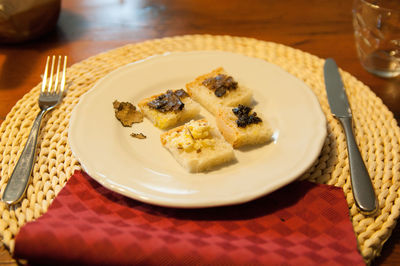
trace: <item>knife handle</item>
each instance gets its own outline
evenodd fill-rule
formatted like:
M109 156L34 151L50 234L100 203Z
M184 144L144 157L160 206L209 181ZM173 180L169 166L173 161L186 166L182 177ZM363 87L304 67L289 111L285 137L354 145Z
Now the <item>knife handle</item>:
M362 158L357 144L355 140L353 132L352 117L338 117L345 131L349 161L351 182L354 199L357 206L361 211L366 214L370 214L377 210L377 202L376 197L372 183L367 169Z

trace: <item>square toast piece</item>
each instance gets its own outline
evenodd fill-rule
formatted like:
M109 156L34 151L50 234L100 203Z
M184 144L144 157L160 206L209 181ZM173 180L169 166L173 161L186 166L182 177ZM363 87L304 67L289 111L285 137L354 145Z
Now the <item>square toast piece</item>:
M236 106L239 104L250 105L252 98L252 92L250 89L239 84L230 76L226 72L222 67L220 67L208 73L200 76L190 83L186 84L186 90L193 99L199 103L212 114L215 115L220 107L227 106Z
M169 90L166 92L157 94L144 99L139 102L138 106L143 114L157 127L161 129L165 129L173 127L179 123L187 121L197 116L200 112L200 105L192 100L190 96L182 89L173 91ZM179 102L184 105L179 106L173 105ZM179 100L176 99L177 96Z
M249 145L260 144L265 143L271 140L273 131L272 130L265 119L260 117L258 113L255 115L261 120L257 123L252 123L245 125L246 118L242 119L242 127L238 125L238 121L239 117L233 112L234 107L225 107L219 109L216 116L216 123L219 130L224 137L227 142L231 143L234 148L238 148L245 145ZM250 115L255 113L251 112Z
M234 160L235 157L233 149L231 145L225 141L216 128L211 126L206 119L193 120L183 125L163 133L160 138L162 144L173 156L180 165L190 172L200 172L210 170L221 164Z

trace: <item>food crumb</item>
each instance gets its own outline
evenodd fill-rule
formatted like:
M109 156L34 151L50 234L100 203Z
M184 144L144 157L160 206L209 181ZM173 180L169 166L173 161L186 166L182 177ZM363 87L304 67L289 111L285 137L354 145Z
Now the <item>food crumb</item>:
M146 139L146 136L142 133L132 133L129 135L135 138L142 139Z

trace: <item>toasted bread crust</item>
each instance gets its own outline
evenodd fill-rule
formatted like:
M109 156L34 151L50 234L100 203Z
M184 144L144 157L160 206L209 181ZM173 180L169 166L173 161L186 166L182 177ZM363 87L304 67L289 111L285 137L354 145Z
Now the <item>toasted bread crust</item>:
M239 139L239 134L238 130L236 130L237 126L235 126L234 122L233 124L229 116L228 117L224 111L223 110L225 109L219 109L216 116L216 124L219 130L227 142L228 142L235 148L239 147L240 146Z
M201 85L204 80L211 77L214 77L220 74L226 74L226 73L222 67L218 67L210 72L197 77L194 81L187 83L186 87L189 94L189 96L192 91L190 89L198 85Z

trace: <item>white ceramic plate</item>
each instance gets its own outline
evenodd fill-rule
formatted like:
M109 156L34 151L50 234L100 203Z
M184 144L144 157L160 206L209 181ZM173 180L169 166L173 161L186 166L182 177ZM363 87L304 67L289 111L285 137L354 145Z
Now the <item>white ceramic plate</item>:
M82 97L72 113L69 128L69 143L74 155L80 162L83 168L90 176L109 189L129 197L152 204L174 207L208 207L242 203L267 194L295 180L310 167L320 153L326 134L326 120L316 97L305 83L276 66L263 60L226 52L212 51L172 53L156 56L124 66L107 75ZM190 174L183 169L160 143L159 136L162 131L156 128L146 118L143 123L135 124L130 128L124 128L115 117L112 104L113 100L134 102L135 106L140 99L168 89L184 88L185 84L200 75L206 73L222 65L237 81L253 90L256 107L266 118L274 130L274 142L267 145L236 150L236 162L206 173ZM147 139L137 139L130 136L132 132L143 133ZM214 118L203 109L202 115L214 124Z

